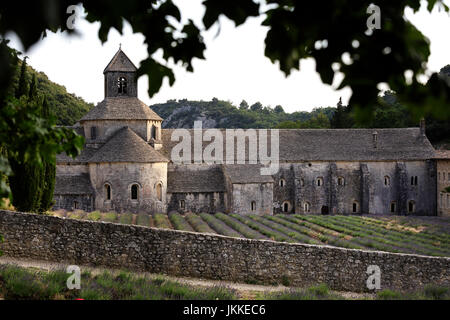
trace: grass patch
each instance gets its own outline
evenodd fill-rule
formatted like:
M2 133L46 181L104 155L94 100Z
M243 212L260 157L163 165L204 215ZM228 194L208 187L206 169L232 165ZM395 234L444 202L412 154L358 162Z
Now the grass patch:
M401 300L402 298L402 294L399 292L394 291L392 290L387 289L377 292L377 299L380 300Z
M73 219L85 219L87 213L82 210L75 210L75 211L67 213L67 217Z
M262 299L271 300L334 300L343 299L345 298L337 294L331 294L328 288L325 284L319 284L321 285L314 286L304 289L291 289L279 292L266 294L262 295Z
M124 224L132 224L133 215L130 213L121 213L119 219L119 223Z
M107 212L109 213L105 213L102 218L102 221L109 222L116 222L117 220L117 214L113 212Z
M66 299L71 300L78 298L89 300L126 300L133 299L194 300L228 300L237 298L236 292L232 289L225 287L215 287L207 288L190 286L159 278L150 278L134 275L124 271L117 273L104 272L95 276L89 273L82 273L81 290L69 290L66 286L67 277L71 276L63 271L40 271L14 266L0 266L0 294L6 299L48 300L53 299Z
M449 288L436 286L432 285L427 285L424 289L424 295L428 298L436 300L442 300L444 299L449 300L450 298L450 292Z

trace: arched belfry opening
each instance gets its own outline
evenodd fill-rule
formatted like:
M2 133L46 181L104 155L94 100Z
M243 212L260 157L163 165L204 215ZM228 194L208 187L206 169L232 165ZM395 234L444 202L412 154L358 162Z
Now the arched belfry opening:
M127 81L125 77L119 77L117 81L117 85L118 93L121 94L126 94L127 92Z
M116 97L122 97L126 96L131 97L137 97L137 82L136 73L137 69L131 61L120 48L105 69L104 71L105 81L105 98Z

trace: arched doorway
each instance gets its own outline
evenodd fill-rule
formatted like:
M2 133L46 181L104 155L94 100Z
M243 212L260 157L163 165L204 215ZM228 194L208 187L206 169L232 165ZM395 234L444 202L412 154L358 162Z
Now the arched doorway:
M322 206L321 210L321 214L323 215L327 215L329 214L329 210L328 206Z

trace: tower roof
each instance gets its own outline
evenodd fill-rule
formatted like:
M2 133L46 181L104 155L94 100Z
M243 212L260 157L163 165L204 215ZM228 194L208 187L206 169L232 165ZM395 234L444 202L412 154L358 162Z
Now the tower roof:
M136 67L123 51L119 48L117 52L113 57L109 63L104 70L104 73L108 72L112 72L116 71L121 72L136 72L137 68Z
M107 97L101 102L87 113L80 121L93 120L152 120L160 121L164 120L148 106L137 98L135 97Z
M155 150L146 142L128 127L123 127L122 129L118 130L110 140L96 152L88 162L92 163L111 162L152 163L159 162L169 162L169 160Z

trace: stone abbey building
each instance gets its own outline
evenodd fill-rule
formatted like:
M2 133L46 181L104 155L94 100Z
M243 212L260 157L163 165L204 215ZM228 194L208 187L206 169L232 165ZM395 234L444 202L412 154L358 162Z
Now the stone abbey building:
M85 115L73 128L87 140L81 155L74 159L60 153L57 158L57 172L54 198L55 208L143 213L168 212L219 212L249 214L301 213L316 214L372 214L437 215L437 161L434 150L425 134L424 122L418 128L382 129L294 129L279 130L279 171L273 175L261 175L258 164L185 163L176 165L171 159L172 150L178 142L172 140L173 129L161 129L162 119L138 98L136 68L120 48L104 70L105 99ZM185 129L189 135L194 136L194 129ZM246 139L247 151L251 143Z

